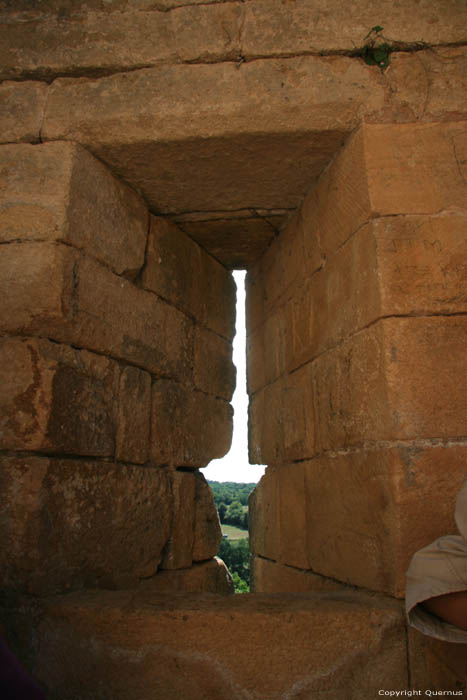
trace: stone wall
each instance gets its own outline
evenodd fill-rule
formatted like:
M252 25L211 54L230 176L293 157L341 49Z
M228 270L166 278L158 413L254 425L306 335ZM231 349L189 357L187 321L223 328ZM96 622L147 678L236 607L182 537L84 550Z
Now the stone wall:
M150 214L143 200L83 148L67 141L33 145L5 145L0 148L0 177L3 186L0 201L0 295L2 302L0 353L0 422L2 505L2 541L10 543L1 553L1 582L4 590L46 595L84 587L120 588L133 586L163 570L183 570L192 582L191 564L213 559L222 534L210 491L198 468L229 451L233 411L229 403L235 382L231 342L234 330L235 292L231 274L173 224ZM198 586L229 591L228 576L217 578L206 568L207 582L197 573Z
M270 465L251 501L252 545L258 590L265 566L258 556L300 571L313 589L317 575L403 598L407 567L413 552L444 533L454 532L453 499L467 473L465 431L467 385L463 351L467 338L465 276L467 193L463 162L458 153L465 151L467 122L408 125L362 125L349 139L309 193L299 213L248 275L249 326L250 459Z

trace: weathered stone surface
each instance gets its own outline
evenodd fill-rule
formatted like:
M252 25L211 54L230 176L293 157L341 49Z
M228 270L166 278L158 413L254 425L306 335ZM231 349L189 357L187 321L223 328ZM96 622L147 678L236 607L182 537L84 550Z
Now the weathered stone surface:
M314 53L333 50L349 50L363 45L370 29L376 25L383 25L385 37L402 42L436 44L466 41L467 10L462 0L451 0L440 7L435 7L430 0L423 0L422 4L410 1L396 7L390 0L381 1L376 9L370 2L356 2L350 6L338 0L326 4L326 8L303 0L296 0L292 3L273 3L269 0L257 0L252 3L247 3L243 34L242 51L245 57L275 55L295 55L301 53Z
M142 464L148 460L149 454L150 428L151 398L151 375L135 367L125 367L121 372L119 391L119 409L115 456L118 461Z
M315 447L315 431L313 405L313 392L311 366L307 365L291 375L282 377L250 398L249 419L249 445L250 463L267 464L308 458L313 455Z
M175 596L98 591L59 599L50 604L36 633L38 653L35 660L35 673L48 689L51 700L67 700L77 694L91 694L98 700L122 700L126 697L198 700L245 700L251 696L261 700L278 699L292 693L295 698L308 698L318 694L332 698L345 697L351 700L373 700L379 688L408 688L405 635L401 607L393 602L356 594L337 593L275 596ZM266 639L268 652L258 657L257 649L264 647ZM232 640L233 624L237 633Z
M250 498L249 505L250 529L250 545L252 553L285 565L295 562L302 569L350 584L402 597L405 589L405 574L413 553L443 534L456 531L453 515L456 494L466 476L466 446L441 447L429 442L418 442L400 446L380 446L368 451L336 452L297 464L269 467ZM272 591L275 580L280 586L281 577L272 570L271 578L263 566L262 581L263 590ZM439 493L444 493L441 503Z
M119 405L124 409L127 398L118 391L120 372L118 364L104 357L77 350L45 340L4 338L0 342L0 443L3 449L14 450L40 450L70 454L109 456L114 454L116 432L119 421L117 413Z
M348 590L346 586L334 580L316 574L312 572L299 569L253 555L250 560L250 591L256 593L286 593L325 592Z
M241 4L221 3L212 6L194 6L182 7L176 12L144 11L143 7L137 11L91 12L66 16L61 7L58 15L42 13L33 21L26 22L14 17L0 26L0 60L2 67L0 79L24 77L48 78L59 75L97 75L140 68L167 62L231 60L240 55L239 37Z
M194 328L194 362L193 375L196 388L202 391L224 399L230 401L232 397L236 381L236 369L232 361L232 343L204 328L198 325Z
M463 316L448 317L384 319L346 341L337 348L320 356L313 364L313 391L315 403L316 438L319 449L331 449L360 444L364 441L427 438L449 438L463 435L465 429L461 416L465 415L466 389L462 380L465 375L463 349L466 343L467 325Z
M191 566L193 559L195 508L195 479L194 474L185 472L175 471L169 474L170 478L172 498L172 515L170 535L163 554L161 569L185 569Z
M169 535L171 503L168 475L162 470L123 466L107 462L32 457L2 457L0 475L3 502L1 524L2 540L9 543L1 552L1 576L3 588L39 595L48 595L84 587L122 588L134 586L141 578L155 574L160 561L162 550Z
M458 644L434 639L420 633L416 629L408 628L408 642L410 675L413 687L419 688L423 692L427 690L438 691L449 691L453 694L465 693L467 689L467 649L465 644Z
M174 304L220 335L232 340L234 332L235 312L235 286L230 272L222 266L179 229L174 223L162 218L152 216L145 266L142 277L142 286Z
M210 559L217 554L222 537L222 532L217 509L214 503L212 491L205 478L200 472L195 472L195 507L193 553L193 561L198 562Z
M0 148L0 177L3 185L0 200L0 241L33 240L63 241L85 251L111 267L115 272L129 276L135 275L143 265L148 223L147 209L140 197L121 181L111 175L107 168L77 144L58 142L32 146L25 144L4 146Z
M80 255L71 247L58 244L25 242L3 245L0 260L0 289L2 301L1 327L11 333L36 333L72 345L82 347L128 361L152 372L184 379L192 377L192 322L176 309L158 298L155 294L140 289L92 259Z
M40 138L40 133L48 85L43 83L26 81L19 83L5 81L0 86L0 143L19 142L38 142Z
M152 396L151 437L150 456L152 463L183 467L203 467L211 460L224 456L230 448L232 433L232 408L228 402L192 389L188 389L177 383L163 379L153 382Z
M139 590L160 593L172 594L177 592L190 593L213 593L221 595L229 595L234 593L234 583L231 575L223 561L216 557L200 563L194 563L190 568L173 570L159 570L155 576L142 582L139 586Z

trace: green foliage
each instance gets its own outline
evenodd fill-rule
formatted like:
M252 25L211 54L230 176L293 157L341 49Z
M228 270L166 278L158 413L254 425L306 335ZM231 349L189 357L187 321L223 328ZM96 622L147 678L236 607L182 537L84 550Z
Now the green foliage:
M239 527L243 527L244 519L244 512L242 504L238 501L233 501L227 509L224 518L224 522Z
M378 65L383 72L387 68L390 62L390 55L394 48L384 37L382 33L383 29L380 25L375 25L370 31L365 38L365 42L363 47L359 52L359 54L363 59L367 65Z
M248 538L244 538L236 541L230 541L226 539L222 540L219 548L218 555L224 562L233 575L236 573L249 587L250 579L250 555Z
M218 506L218 510L220 522L224 524L224 520L227 510L227 506L224 502L220 502Z
M235 594L236 593L248 593L250 589L249 590L249 586L246 581L245 581L239 576L237 572L233 572L232 576L234 583Z
M215 504L218 509L221 502L225 503L226 505L230 505L233 501L237 501L246 507L248 504L248 497L250 493L255 487L257 483L218 482L214 481L208 481L209 484L212 490Z

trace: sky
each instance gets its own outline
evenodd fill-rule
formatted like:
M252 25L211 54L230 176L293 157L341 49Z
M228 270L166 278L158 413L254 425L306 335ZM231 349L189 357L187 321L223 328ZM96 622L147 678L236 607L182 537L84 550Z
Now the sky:
M248 461L248 445L247 428L248 400L246 390L246 342L245 319L245 271L234 271L233 275L237 286L237 309L236 332L233 344L233 360L237 370L237 385L232 401L234 410L232 447L224 458L211 461L207 467L202 470L206 479L213 481L229 481L246 483L257 482L265 471L265 465L250 465Z

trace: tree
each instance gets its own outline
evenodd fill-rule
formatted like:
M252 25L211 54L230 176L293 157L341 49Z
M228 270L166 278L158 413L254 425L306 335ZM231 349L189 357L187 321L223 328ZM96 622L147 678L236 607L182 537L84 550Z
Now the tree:
M224 521L227 510L227 506L224 502L220 502L218 508L219 518L221 523L225 522Z
M229 506L225 515L224 521L232 525L236 525L239 527L243 527L244 514L243 507L239 501L234 501Z

